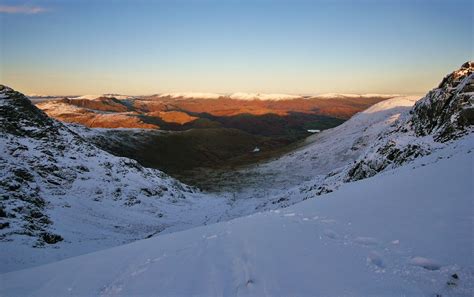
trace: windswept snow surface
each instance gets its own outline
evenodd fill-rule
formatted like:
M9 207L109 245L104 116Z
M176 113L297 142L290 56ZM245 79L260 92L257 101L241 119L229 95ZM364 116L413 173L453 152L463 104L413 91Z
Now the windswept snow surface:
M260 213L230 221L165 235L35 268L0 275L0 295L9 296L265 296L472 296L474 288L473 226L474 210L472 196L474 138L470 134L425 157L368 179L342 185L338 191L325 195L323 199L311 199L284 209Z

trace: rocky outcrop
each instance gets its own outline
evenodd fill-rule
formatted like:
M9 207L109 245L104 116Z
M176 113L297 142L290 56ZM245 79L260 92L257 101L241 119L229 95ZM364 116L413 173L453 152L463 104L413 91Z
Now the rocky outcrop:
M404 147L400 148L393 142L389 142L388 144L378 149L376 153L379 157L375 158L369 158L363 159L355 163L355 165L349 169L345 181L354 181L364 179L375 175L389 166L399 166L406 162L411 161L420 156L429 154L429 150L424 148L418 144L409 144Z
M438 87L429 92L426 96L415 105L411 113L412 117L409 122L412 125L417 136L433 135L434 140L444 142L459 137L465 134L468 127L474 124L474 62L466 62L459 70L455 71L444 78Z
M372 176L389 167L397 167L420 156L429 154L432 149L440 144L463 136L471 132L474 124L474 62L466 62L461 68L446 76L438 86L417 102L407 115L400 117L390 130L381 135L376 143L372 145L370 152L358 160L349 169L344 179L345 182L358 180Z

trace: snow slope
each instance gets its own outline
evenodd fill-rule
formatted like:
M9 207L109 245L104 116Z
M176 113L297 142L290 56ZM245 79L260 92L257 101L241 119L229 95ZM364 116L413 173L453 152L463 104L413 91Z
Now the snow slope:
M471 296L474 291L473 225L474 211L472 197L473 160L474 144L472 137L466 137L414 162L365 180L346 184L336 192L325 195L323 199L312 199L281 210L260 213L230 221L165 235L35 268L0 275L0 295L11 296L273 296Z
M228 208L225 199L217 199L185 185L157 170L142 167L134 160L116 157L99 149L70 130L64 125L48 117L33 105L24 95L0 85L0 261L0 272L20 269L122 244L164 232L176 231L211 222Z

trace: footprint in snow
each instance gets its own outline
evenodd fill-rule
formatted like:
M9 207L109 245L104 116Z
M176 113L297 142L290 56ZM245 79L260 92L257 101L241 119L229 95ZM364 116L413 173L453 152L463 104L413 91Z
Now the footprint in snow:
M338 238L338 234L335 231L331 230L325 230L323 234L328 238L332 239L336 239Z
M142 274L148 270L148 268L144 267L142 268L134 271L129 275L132 277L138 276L138 275Z
M331 224L336 223L336 220L332 219L323 219L319 221L323 222L321 223Z
M417 257L412 258L408 263L414 266L418 266L428 270L439 270L441 267L441 265L437 262L435 260L417 256Z
M378 245L378 241L375 238L371 237L356 237L354 240L355 243L362 245L369 246Z
M381 254L375 251L371 251L367 257L367 263L373 264L379 268L384 268L385 265L384 264Z

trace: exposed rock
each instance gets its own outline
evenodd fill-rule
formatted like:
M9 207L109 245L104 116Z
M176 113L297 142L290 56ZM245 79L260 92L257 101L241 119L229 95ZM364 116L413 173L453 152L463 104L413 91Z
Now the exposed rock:
M370 177L389 167L397 167L418 157L429 154L432 149L440 144L463 136L471 132L474 121L474 62L465 62L460 69L453 72L444 78L438 87L430 91L426 96L419 100L408 114L398 120L391 130L380 136L378 141L372 145L372 149L349 168L344 179L345 183Z
M54 244L63 240L63 239L60 235L48 233L47 232L42 234L41 238L45 243L50 244Z
M412 117L410 121L414 129L417 136L433 135L434 140L444 142L461 136L466 133L466 128L474 124L474 62L467 62L458 70L453 72L444 78L438 87L429 92L423 99L416 103L412 111Z

